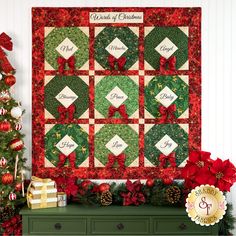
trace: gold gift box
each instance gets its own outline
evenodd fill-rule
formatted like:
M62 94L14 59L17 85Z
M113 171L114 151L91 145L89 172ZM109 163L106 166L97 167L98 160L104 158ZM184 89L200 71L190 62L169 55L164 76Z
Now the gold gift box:
M53 207L57 207L57 192L56 185L55 181L54 181L50 179L43 179L33 176L31 178L31 182L28 188L27 193L27 203L29 208L33 209L46 208Z
M57 207L57 198L47 198L46 201L42 201L41 199L30 199L28 202L28 206L32 209L48 208L53 207Z

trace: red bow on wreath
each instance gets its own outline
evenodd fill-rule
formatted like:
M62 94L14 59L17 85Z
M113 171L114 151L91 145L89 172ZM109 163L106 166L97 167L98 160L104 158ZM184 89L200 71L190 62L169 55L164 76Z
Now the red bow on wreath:
M172 72L176 70L175 66L176 64L176 57L174 56L167 59L164 57L160 56L160 72L163 73L167 70L166 67L168 67L169 71L173 71Z
M74 115L76 108L74 104L72 104L67 108L65 108L65 107L61 105L62 106L58 106L59 119L60 121L64 121L66 119L67 113L68 115L69 122L70 121L74 119Z
M119 58L118 59L111 55L109 55L108 58L108 62L112 70L115 70L115 64L117 64L118 70L124 70L124 67L126 62L126 58L127 57L123 56Z
M14 70L14 69L8 60L5 53L2 48L3 48L9 51L13 51L12 50L13 45L11 39L7 34L3 33L0 36L0 66L3 72L5 73L9 73Z
M65 67L67 63L69 68L70 68L70 72L73 73L74 73L75 67L75 58L76 57L72 56L70 57L67 59L66 59L62 57L58 57L57 61L59 66L58 69L59 73L62 74L65 72Z
M75 167L76 154L77 153L73 152L67 156L62 153L59 154L59 162L57 166L58 167L60 168L63 167L66 161L66 159L68 159L70 164L71 169L72 168L76 168Z
M166 107L161 105L159 108L159 111L161 115L160 122L172 122L176 120L175 114L174 113L176 110L176 106L177 105L174 104L170 105L167 109Z
M118 108L117 108L113 106L110 106L108 112L108 118L112 118L115 114L117 111L124 119L128 119L128 115L126 111L126 107L125 104L120 105Z
M172 153L171 153L167 156L163 154L160 154L159 159L160 164L159 165L160 168L164 168L168 167L168 161L171 167L176 167L176 157L174 152Z
M124 169L125 167L125 163L126 155L123 153L120 154L116 156L112 154L109 154L108 157L108 161L106 165L107 168L112 168L114 166L115 162L117 162L119 166L120 169Z

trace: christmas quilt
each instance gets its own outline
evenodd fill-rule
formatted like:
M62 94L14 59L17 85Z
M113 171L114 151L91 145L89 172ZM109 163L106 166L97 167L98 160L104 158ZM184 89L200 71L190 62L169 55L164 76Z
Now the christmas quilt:
M55 174L60 167L72 168L75 175L80 178L102 179L159 178L166 174L174 178L178 178L180 168L185 165L190 150L199 150L201 145L201 8L32 8L32 56L33 124L33 174L38 176L42 173Z

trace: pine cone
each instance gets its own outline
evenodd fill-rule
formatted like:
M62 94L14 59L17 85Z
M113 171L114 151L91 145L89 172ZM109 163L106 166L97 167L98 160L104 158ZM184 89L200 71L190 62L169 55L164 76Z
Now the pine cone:
M166 199L169 203L174 204L179 202L181 197L181 191L179 187L177 186L171 186L167 188L165 192Z
M112 193L109 191L104 191L103 193L102 191L101 198L101 205L106 206L110 205L111 203L112 205Z

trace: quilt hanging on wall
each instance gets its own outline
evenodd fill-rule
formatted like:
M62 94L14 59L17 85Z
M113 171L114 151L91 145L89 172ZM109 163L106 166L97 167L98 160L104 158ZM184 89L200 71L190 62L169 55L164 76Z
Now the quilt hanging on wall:
M32 71L33 103L33 154L32 159L34 176L45 173L49 176L55 174L60 167L72 168L75 175L80 178L102 179L157 178L167 174L178 178L180 168L185 165L190 150L200 150L201 144L201 8L32 8L33 48Z

